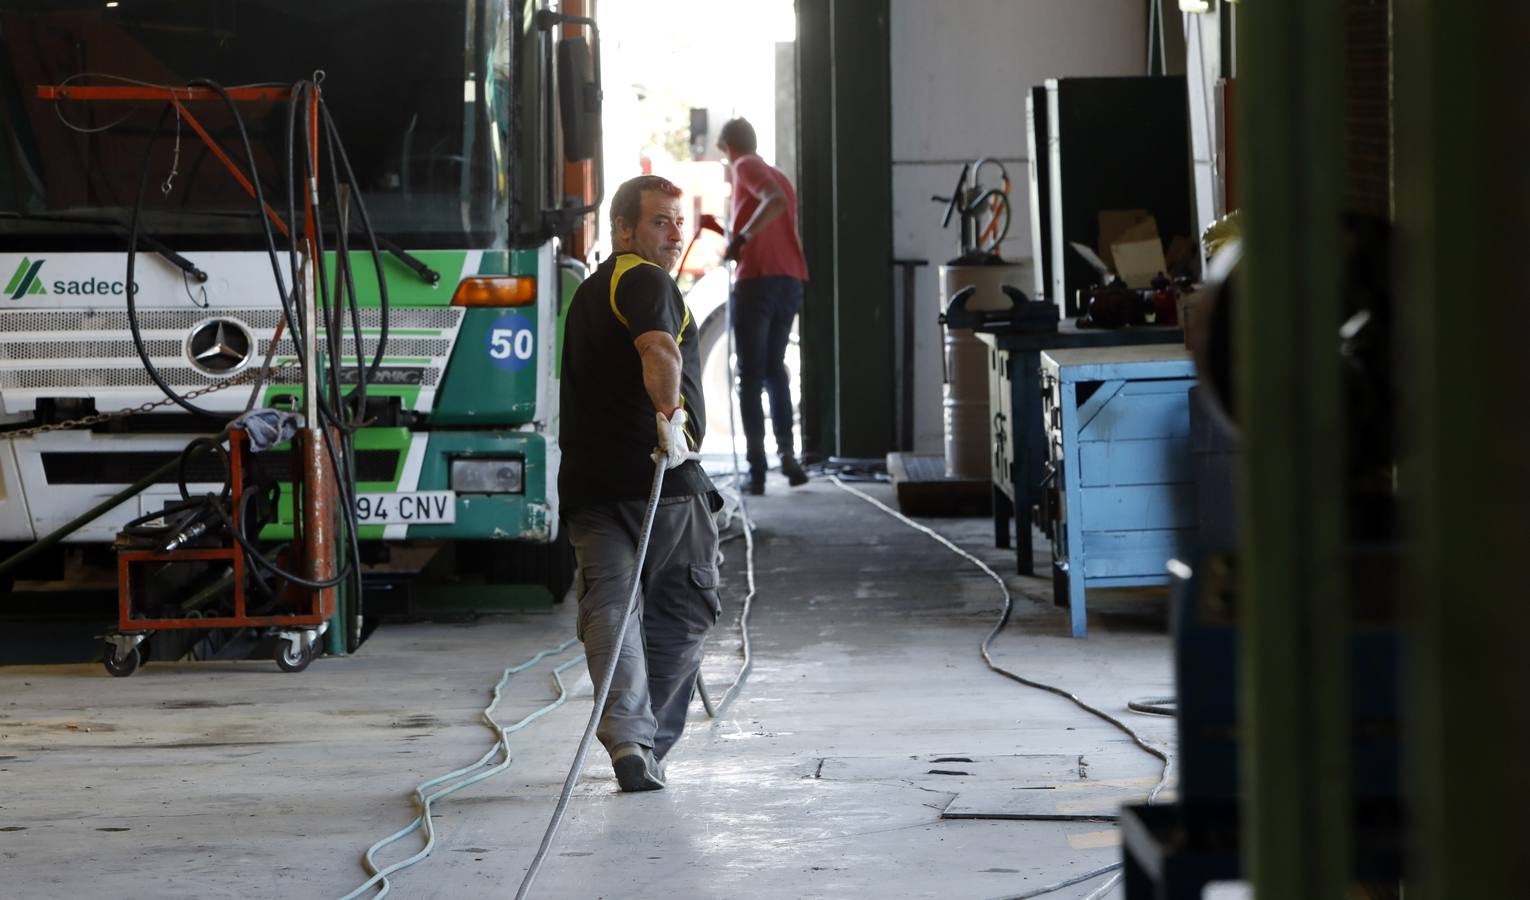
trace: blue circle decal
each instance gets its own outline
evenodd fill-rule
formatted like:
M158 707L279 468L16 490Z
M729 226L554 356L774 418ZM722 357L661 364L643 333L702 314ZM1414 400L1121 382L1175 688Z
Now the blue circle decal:
M517 312L507 312L495 320L488 329L487 350L491 362L502 371L515 372L527 367L535 355L536 343L535 329L531 320Z

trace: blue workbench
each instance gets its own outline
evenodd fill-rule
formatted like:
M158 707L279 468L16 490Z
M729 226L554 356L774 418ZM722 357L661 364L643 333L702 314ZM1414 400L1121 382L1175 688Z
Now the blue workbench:
M1196 383L1193 363L1183 346L1161 345L1048 350L1041 353L1041 383L1050 473L1054 583L1059 600L1067 597L1074 637L1086 635L1086 591L1091 588L1167 584L1166 561L1188 549L1196 524L1187 390Z
M1040 389L1040 352L1051 349L1159 344L1183 345L1184 333L1176 326L1131 327L1111 330L1077 327L1073 321L1062 321L1054 332L977 331L975 335L990 348L990 415L993 456L993 502L995 547L1010 548L1011 525L1014 529L1017 574L1034 575L1032 531L1033 511L1045 471L1046 445Z

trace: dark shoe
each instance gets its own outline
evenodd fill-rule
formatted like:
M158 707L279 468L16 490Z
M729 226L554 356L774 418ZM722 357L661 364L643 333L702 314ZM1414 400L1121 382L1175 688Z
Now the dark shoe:
M655 761L650 749L639 744L630 742L617 745L612 752L612 765L622 792L635 792L664 789L665 785L658 765Z
M787 478L790 486L794 487L802 485L808 482L808 476L800 464L792 454L781 455L781 471Z
M763 473L740 476L737 485L738 489L742 492L757 496L765 495L765 477Z

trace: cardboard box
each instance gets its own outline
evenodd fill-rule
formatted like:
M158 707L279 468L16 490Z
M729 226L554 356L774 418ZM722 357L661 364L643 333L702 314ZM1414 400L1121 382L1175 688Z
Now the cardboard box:
M1098 215L1100 256L1128 287L1149 288L1154 277L1168 271L1161 240L1155 218L1145 209L1101 211Z

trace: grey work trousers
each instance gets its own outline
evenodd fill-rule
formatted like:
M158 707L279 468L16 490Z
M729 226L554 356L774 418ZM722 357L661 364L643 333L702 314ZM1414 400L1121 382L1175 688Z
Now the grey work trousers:
M652 748L657 758L664 757L681 735L702 659L704 636L720 615L717 560L718 534L705 495L660 499L641 577L638 606L630 622L596 734L608 751L620 743L633 742ZM577 560L578 637L584 643L589 671L597 689L609 663L629 591L646 505L642 500L583 506L567 516L566 523Z

